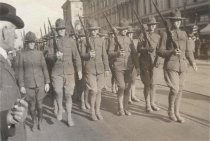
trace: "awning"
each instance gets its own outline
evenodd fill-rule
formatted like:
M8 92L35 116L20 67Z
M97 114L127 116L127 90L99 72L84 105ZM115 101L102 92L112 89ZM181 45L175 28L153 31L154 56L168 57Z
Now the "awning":
M200 34L203 35L210 35L210 24L207 25L207 26L200 30Z

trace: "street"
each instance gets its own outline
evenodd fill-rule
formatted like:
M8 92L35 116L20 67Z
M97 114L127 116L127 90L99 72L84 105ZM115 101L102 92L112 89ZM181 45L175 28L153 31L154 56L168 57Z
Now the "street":
M181 105L181 112L186 121L182 124L170 121L167 116L168 98L168 94L169 90L166 86L163 77L162 69L160 69L159 77L160 83L157 87L156 101L161 110L157 112L146 113L144 108L143 85L139 78L137 80L136 89L137 97L141 99L141 102L130 105L132 116L126 116L120 117L116 115L117 111L117 95L110 92L103 93L102 100L102 113L104 117L104 120L94 122L89 119L89 111L83 112L79 107L79 103L74 103L73 112L73 116L76 126L74 127L67 127L66 122L67 118L65 113L63 113L63 121L58 121L53 113L52 108L47 105L44 106L44 114L43 129L40 131L31 132L29 127L30 123L26 123L27 135L28 141L100 141L210 141L210 95L209 91L210 81L209 75L210 71L210 63L202 60L198 60L198 73L195 72L189 67L185 85L186 84ZM49 103L49 99L45 100Z

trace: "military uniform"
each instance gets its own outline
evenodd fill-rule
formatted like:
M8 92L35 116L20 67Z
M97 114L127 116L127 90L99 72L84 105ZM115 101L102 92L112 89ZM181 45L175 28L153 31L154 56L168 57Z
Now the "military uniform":
M109 51L108 52L111 58L112 56L113 60L113 63L114 75L116 83L118 87L118 93L117 91L118 97L119 111L119 115L123 115L127 113L127 115L128 115L132 114L128 111L128 104L129 92L131 85L131 77L133 66L134 64L138 69L137 54L134 45L131 39L125 35L126 36L121 36L120 34L117 38L122 48L123 49L121 49L115 44L109 47ZM127 22L121 21L122 26L120 25L121 27L127 29L126 27L127 25L128 27ZM120 50L123 50L125 55L120 55ZM126 23L126 25L122 25L125 23ZM125 30L123 29L118 29L121 30Z
M140 68L140 73L141 79L144 85L144 96L146 104L146 112L150 112L154 110L155 111L159 110L159 108L155 105L154 101L155 97L155 84L157 84L157 70L159 63L159 58L156 54L156 49L159 48L160 36L160 35L154 32L151 26L155 26L158 22L156 22L156 19L152 16L148 18L147 24L151 31L146 31L146 34L148 41L145 39L147 38L142 36L142 40L139 42L138 47L138 51L140 54L139 60ZM151 46L149 46L149 43L150 43Z
M46 95L45 90L45 85L50 83L49 75L48 72L44 56L42 52L33 49L29 49L28 44L28 43L32 42L36 42L35 41L36 38L34 33L30 32L27 32L25 39L27 48L28 47L25 51L21 53L19 63L19 85L21 89L24 88L26 89L27 98L26 99L30 104L30 110L32 118L33 123L32 130L34 129L34 124L36 121L36 110L38 114L38 118L39 124L38 122L38 127L40 130L40 124L42 120L42 105L43 99Z
M92 35L94 36L89 37L89 41L90 45L89 47L85 39L82 42L81 52L81 56L84 62L84 78L87 87L90 91L91 113L91 119L95 121L99 119L99 120L103 119L103 118L100 111L101 99L101 90L104 86L104 75L105 71L109 71L108 57L106 52L105 41L105 40L101 38L97 35ZM95 20L90 20L89 23L89 31L97 30L99 29L98 24ZM94 51L95 55L94 57L91 57L90 51Z
M169 106L168 110L169 118L175 121L184 122L184 119L180 116L179 109L182 95L182 91L184 86L184 81L188 65L187 60L189 61L190 65L194 66L194 70L196 66L194 60L193 52L189 45L188 44L188 38L186 32L178 29L174 29L170 31L171 33L172 39L175 44L175 47L172 43L172 41L168 40L167 35L164 31L160 44L160 49L157 51L158 55L159 55L165 58L164 67L164 74L165 80L170 89L169 96ZM179 11L177 11L171 14L174 16L169 19L177 20L181 20L181 14ZM181 53L177 55L173 52L177 49L181 50Z

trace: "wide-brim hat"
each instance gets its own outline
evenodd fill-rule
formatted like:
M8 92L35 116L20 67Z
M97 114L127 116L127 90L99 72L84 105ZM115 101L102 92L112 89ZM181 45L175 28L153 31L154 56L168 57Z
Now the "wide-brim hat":
M86 29L91 30L99 30L100 28L97 21L95 20L89 20L88 23L88 28Z
M149 25L158 24L160 22L157 22L154 16L150 16L147 18L147 22L145 24Z
M169 17L167 17L168 19L173 20L184 20L188 19L183 17L182 18L181 13L179 9L175 9L177 10L171 12Z
M120 25L115 28L118 30L122 30L129 29L131 27L128 20L124 19L121 19L119 24Z
M4 3L0 3L0 21L8 21L12 23L16 26L17 29L20 29L24 27L24 23L22 19L16 15L16 9L12 6L8 4Z
M59 19L56 20L55 25L55 29L57 30L61 30L66 28L65 23L65 21L64 20L59 18Z

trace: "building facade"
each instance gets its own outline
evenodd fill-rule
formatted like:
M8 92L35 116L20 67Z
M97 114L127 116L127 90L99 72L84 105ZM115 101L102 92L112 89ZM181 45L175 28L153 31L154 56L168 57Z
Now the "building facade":
M135 25L137 21L133 13L133 9L136 11L143 21L149 16L152 15L157 17L159 22L161 22L161 21L152 3L152 0L82 0L83 3L84 17L86 20L92 18L96 19L99 23L101 27L106 28L108 28L106 22L104 18L103 13L105 13L113 26L117 26L119 23L120 19L124 18L128 19L131 23ZM207 24L210 20L210 1L208 0L154 0L155 2L158 6L163 16L168 16L171 11L177 8L181 10L183 16L187 18L186 22L183 24L187 27L189 27L196 23L201 27ZM164 25L160 25L161 28Z
M83 2L80 0L67 0L63 5L62 7L63 11L64 19L66 23L67 29L67 33L69 33L71 29L70 23L71 21L74 27L77 23L79 19L78 16L78 15L82 16L83 14Z

